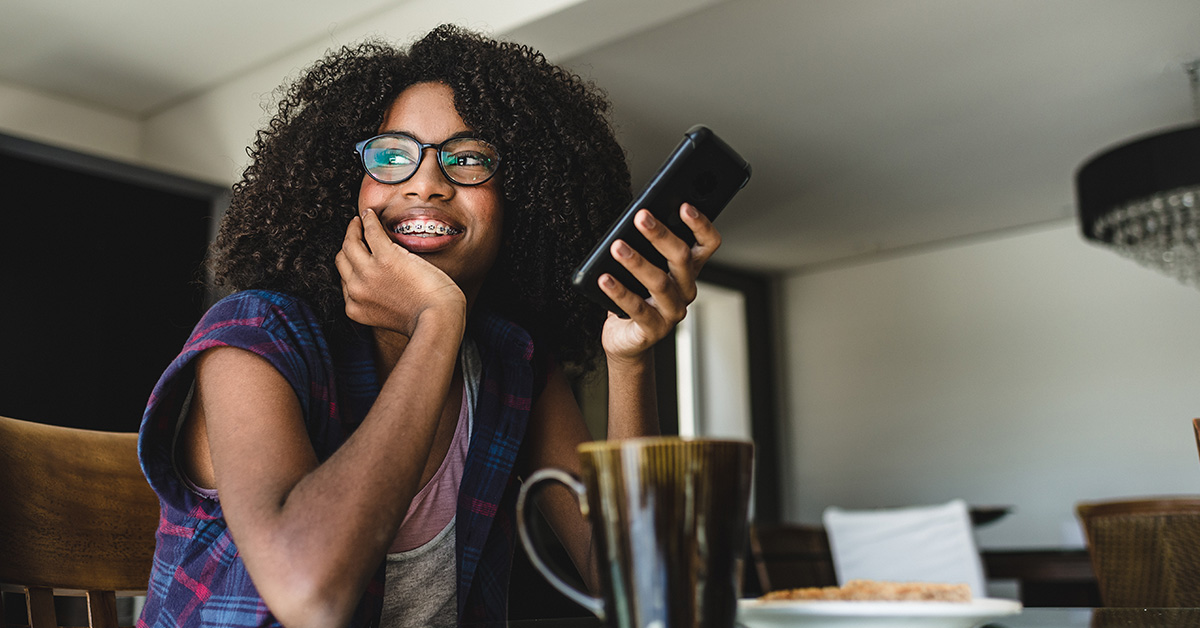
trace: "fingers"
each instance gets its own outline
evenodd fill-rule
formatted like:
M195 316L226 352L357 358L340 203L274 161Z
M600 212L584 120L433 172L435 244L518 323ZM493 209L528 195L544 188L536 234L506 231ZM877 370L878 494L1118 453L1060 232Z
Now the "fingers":
M378 217L372 209L366 209L358 216L353 217L348 225L341 250L335 258L335 263L344 278L355 264L364 264L368 262L373 254L385 251L391 242Z
M355 301L354 294L359 290L365 278L376 265L373 261L373 252L383 252L390 242L376 214L368 208L359 215L352 218L348 225L341 249L335 257L335 265L341 278L343 297L349 309Z
M359 257L370 254L362 239L361 219L356 215L348 224L342 247L335 257L335 265L343 279L343 283L353 268L350 256Z
M685 313L687 304L694 299L694 279L689 282L693 286L691 296L687 295L674 271L666 272L656 266L621 239L612 244L610 252L616 260L626 268L635 279L645 287L654 306L665 318L676 321L681 320ZM688 255L686 245L673 235L671 237L682 251L673 251L674 255ZM633 299L642 300L639 296L618 283L623 297L625 292L630 303ZM634 313L621 302L614 299L631 317L637 318ZM688 284L687 274L683 272L684 278L683 284ZM640 310L643 304L639 303L635 309ZM669 268L674 265L668 261Z
M696 298L695 280L700 270L720 245L721 237L709 219L690 204L684 203L679 210L681 219L692 232L696 243L690 247L648 211L643 209L636 215L634 223L637 228L667 261L667 273L663 272L627 246L614 244L611 254L623 265L660 301L669 302L674 291L684 300L681 306L685 306Z
M357 252L360 250L369 253L363 242L363 233L362 220L359 216L355 216L348 224L343 242L342 250L345 251L349 250Z
M688 306L697 296L696 278L701 268L711 257L720 244L721 238L709 219L689 204L683 204L679 209L681 221L693 232L695 243L690 246L646 210L639 211L634 221L636 227L666 260L668 267L665 271L649 261L624 241L617 240L610 249L613 258L647 289L650 298L643 298L630 290L609 274L602 275L598 281L600 290L631 317L625 322L611 315L606 323L603 341L609 359L641 355L670 332L686 315Z
M635 217L634 223L637 228L658 251L667 259L670 270L674 271L676 266L681 267L690 264L691 252L687 244L662 223L654 217L650 211L642 208Z
M610 274L604 273L598 280L598 284L602 292L607 296L623 311L633 320L645 320L648 316L652 315L661 320L661 316L655 315L655 311L644 298L628 289Z
M362 222L360 216L355 216L348 224L342 247L335 257L335 266L340 274L343 298L349 304L352 300L349 284L355 277L356 260L360 260L369 257L370 253L362 239Z
M680 277L697 274L699 270L712 256L721 243L721 236L709 219L690 204L684 202L679 209L679 215L684 224L691 230L695 243L690 247L675 235L672 231L655 219L649 211L641 210L635 220L635 225L668 261L670 271Z
M372 209L368 208L362 214L363 238L370 250L376 252L382 251L392 243L377 215Z
M643 325L654 335L669 329L685 317L688 305L697 297L696 279L699 271L720 245L721 237L709 219L688 203L680 207L680 218L693 233L696 242L691 247L646 210L641 210L635 217L635 226L667 261L666 271L656 266L623 241L614 242L610 250L611 255L634 276L649 292L650 299L644 299L607 275L600 279L600 289L635 321Z
M696 244L692 248L692 257L698 268L708 261L719 247L721 243L721 236L710 220L693 206L686 203L681 206L680 215L685 224L691 229L696 240Z

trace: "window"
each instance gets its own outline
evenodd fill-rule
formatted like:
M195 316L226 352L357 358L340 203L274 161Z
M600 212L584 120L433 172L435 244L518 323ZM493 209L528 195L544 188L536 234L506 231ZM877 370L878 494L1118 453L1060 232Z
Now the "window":
M5 210L0 220L0 279L4 303L0 316L0 415L57 425L115 431L136 431L155 381L180 349L205 308L206 293L201 266L210 234L210 218L225 201L226 189L0 134L0 186Z

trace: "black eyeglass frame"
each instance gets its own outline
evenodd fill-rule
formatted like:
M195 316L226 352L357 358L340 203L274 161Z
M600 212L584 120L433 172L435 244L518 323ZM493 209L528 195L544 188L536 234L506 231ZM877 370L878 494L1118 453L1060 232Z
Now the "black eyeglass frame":
M356 143L355 150L359 157L359 162L368 176L380 183L391 185L402 183L412 178L419 169L424 159L425 151L430 148L436 149L438 156L435 160L444 177L453 184L468 187L472 187L484 184L491 180L498 171L501 160L499 152L493 144L478 138L455 136L438 143L423 143L408 134L395 132L380 134ZM405 177L394 181L382 179L374 174L367 165L365 151L366 146L374 141L386 137L394 137L410 140L418 146L417 158L416 163L411 173ZM443 148L446 144L457 141L473 141L481 143L489 147L496 155L495 161L496 166L486 178L475 182L465 183L455 180L446 170L445 166L440 157Z

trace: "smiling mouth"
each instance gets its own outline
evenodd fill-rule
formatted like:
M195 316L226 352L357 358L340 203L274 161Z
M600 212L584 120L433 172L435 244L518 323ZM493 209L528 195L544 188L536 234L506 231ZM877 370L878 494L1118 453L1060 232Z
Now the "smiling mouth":
M463 233L463 229L457 229L439 221L425 220L416 220L412 221L406 221L395 225L392 229L393 232L401 235L421 237L431 237L457 235Z

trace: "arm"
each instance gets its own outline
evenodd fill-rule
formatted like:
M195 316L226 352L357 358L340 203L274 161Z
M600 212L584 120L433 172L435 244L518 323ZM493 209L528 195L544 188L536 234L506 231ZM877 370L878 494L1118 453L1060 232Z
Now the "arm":
M430 265L426 269L394 251L373 214L365 232L359 218L351 223L338 264L347 294L347 313L354 319L404 336L408 342L384 381L380 395L359 428L330 458L320 465L308 439L298 401L284 377L261 358L241 349L222 348L205 351L197 365L196 401L190 421L202 426L225 517L252 579L272 612L288 627L342 625L348 619L395 534L420 481L446 401L465 322L465 299L451 281ZM391 285L392 302L370 296L367 286L378 286L379 277L405 278L402 286Z
M687 307L697 297L696 276L721 243L720 234L706 217L689 204L680 207L680 216L693 232L697 243L690 247L654 218L648 210L640 210L634 224L667 260L669 269L665 272L647 261L631 247L619 240L612 245L611 254L649 290L650 298L643 299L606 274L599 278L600 288L631 318L623 320L610 312L603 330L602 342L607 358L609 388L608 439L617 439L659 434L654 374L653 347L671 332L686 315Z
M547 375L546 384L532 409L526 439L530 444L531 457L529 463L530 469L557 468L579 475L582 471L576 449L579 444L591 439L579 407L566 377L560 369L556 368ZM591 527L582 515L574 494L559 486L551 484L539 493L538 506L589 588L596 591L598 582L598 573L591 542Z
M691 248L643 209L634 223L668 260L668 272L662 271L619 240L613 246L613 256L650 290L650 299L642 299L606 274L599 278L601 289L631 317L624 320L610 313L601 338L607 357L609 390L608 439L620 439L659 434L652 347L670 332L685 315L687 306L696 298L696 274L720 244L720 236L709 220L686 204L680 209L683 220L693 231L698 242ZM590 438L578 406L563 373L556 369L549 377L545 389L532 410L529 437L532 446L532 468L556 467L580 474L576 445ZM590 530L573 497L565 491L546 491L542 510L590 587L595 590L598 576Z

